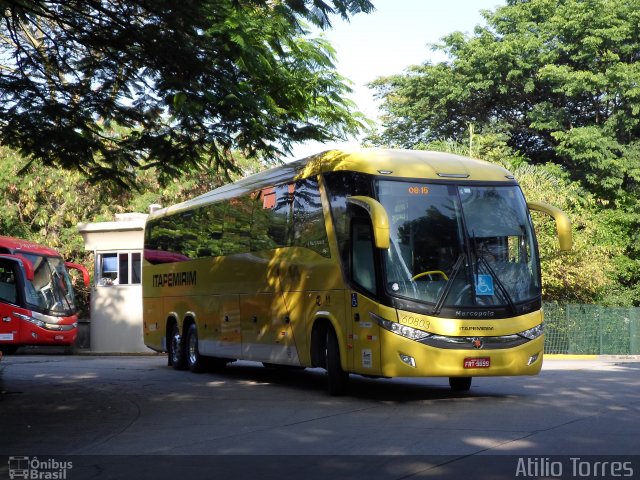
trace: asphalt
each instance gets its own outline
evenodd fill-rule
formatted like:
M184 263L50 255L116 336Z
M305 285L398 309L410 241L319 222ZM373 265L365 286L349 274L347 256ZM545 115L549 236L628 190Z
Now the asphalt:
M563 476L546 475L550 478L578 478L581 464L571 459L583 458L593 475L593 465L605 458L640 475L640 394L640 360L633 358L546 359L541 375L533 377L476 378L469 393L451 393L446 379L371 379L353 376L348 396L331 398L326 392L326 379L323 370L291 371L268 369L252 362L237 362L224 371L199 374L171 370L163 356L16 355L3 357L0 369L0 479L9 477L10 458L49 459L74 463L64 478L177 478L259 478L290 476L309 478L369 478L515 478L519 468L562 467Z

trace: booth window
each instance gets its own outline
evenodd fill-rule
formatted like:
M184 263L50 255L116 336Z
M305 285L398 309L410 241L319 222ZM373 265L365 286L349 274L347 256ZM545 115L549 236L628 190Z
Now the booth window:
M105 252L97 254L97 273L96 284L104 286L111 285L135 285L141 283L141 252Z

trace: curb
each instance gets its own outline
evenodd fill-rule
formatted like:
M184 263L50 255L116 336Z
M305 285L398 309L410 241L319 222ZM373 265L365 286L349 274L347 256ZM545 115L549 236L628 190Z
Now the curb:
M606 355L584 354L544 354L544 359L569 360L633 360L640 361L640 355Z

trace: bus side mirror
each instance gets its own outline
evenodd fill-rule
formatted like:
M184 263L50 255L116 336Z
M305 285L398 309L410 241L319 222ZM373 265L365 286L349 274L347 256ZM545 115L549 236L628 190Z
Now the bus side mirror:
M567 251L571 250L573 241L572 240L572 235L571 222L566 214L561 210L547 203L531 201L532 202L527 202L528 209L542 212L554 218L561 251Z
M82 273L83 280L85 287L89 287L90 283L90 277L88 271L84 266L70 262L65 262L65 266L69 269L73 269L78 270Z
M355 205L365 209L368 213L371 219L373 227L374 243L377 248L386 249L390 249L390 230L387 212L381 204L373 198L365 196L352 196L347 198L347 203Z
M35 279L35 274L33 266L31 262L27 259L23 259L22 262L25 272L27 280L31 282Z

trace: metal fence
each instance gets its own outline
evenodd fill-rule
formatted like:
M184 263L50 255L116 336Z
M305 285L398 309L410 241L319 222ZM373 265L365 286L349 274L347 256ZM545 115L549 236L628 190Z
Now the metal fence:
M596 354L619 355L640 355L640 308L626 307L620 307L614 308L595 305L582 305L545 303L543 307L545 315L545 353L556 354Z

